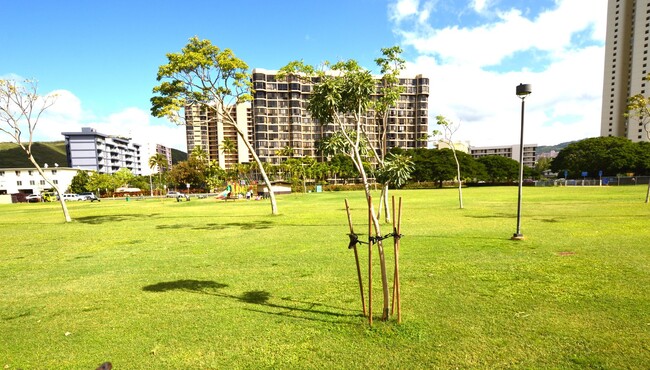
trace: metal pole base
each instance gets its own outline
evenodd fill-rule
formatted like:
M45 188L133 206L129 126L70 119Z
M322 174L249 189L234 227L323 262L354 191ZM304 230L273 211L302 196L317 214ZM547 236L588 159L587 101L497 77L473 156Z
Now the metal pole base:
M523 240L524 238L523 234L515 233L511 238L511 240Z

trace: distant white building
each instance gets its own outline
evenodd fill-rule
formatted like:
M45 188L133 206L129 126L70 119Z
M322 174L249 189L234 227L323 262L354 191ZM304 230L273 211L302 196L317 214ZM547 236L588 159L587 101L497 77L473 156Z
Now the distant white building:
M0 170L0 194L15 194L19 193L26 194L41 194L42 192L51 190L50 186L42 177L35 168L5 168ZM73 178L79 171L79 169L55 166L51 167L46 164L42 167L46 177L59 187L62 192L66 191L70 185Z
M112 174L118 171L122 168L127 168L135 175L143 175L143 161L140 144L133 143L130 138L109 135L98 133L95 129L88 127L83 127L81 132L63 132L65 140L67 158L69 167L83 170L94 171L101 173Z
M470 147L470 154L476 159L483 156L496 155L512 159L519 162L520 150L520 145L513 145L509 146L501 146L479 147ZM523 161L524 166L534 167L536 162L536 154L537 144L524 144Z
M470 147L469 142L454 142L453 145L456 151L463 152L469 154L470 152ZM438 149L442 149L446 148L448 149L452 149L451 145L448 141L440 140L434 144L435 148Z
M171 169L172 165L172 149L160 144L148 143L143 145L141 150L142 154L143 163L142 164L142 175L146 176L152 174L156 174L162 171L157 165L153 168L149 168L149 159L156 154L162 154L167 160L167 165L166 170Z

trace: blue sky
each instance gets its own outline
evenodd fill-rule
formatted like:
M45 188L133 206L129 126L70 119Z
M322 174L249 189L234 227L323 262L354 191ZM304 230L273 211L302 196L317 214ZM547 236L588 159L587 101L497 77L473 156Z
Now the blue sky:
M440 0L428 1L408 0L250 1L193 1L189 7L178 1L38 1L25 2L1 0L3 31L0 35L0 78L37 78L41 94L57 92L58 100L39 125L37 140L62 140L61 132L91 126L104 133L130 135L139 141L152 140L185 151L184 129L149 116L149 100L158 66L166 62L165 53L179 51L192 36L208 39L220 47L231 49L252 68L278 69L291 60L302 59L309 63L352 58L371 70L382 46L402 45L408 64L408 73L427 75L431 80L430 115L442 114L462 124L456 139L469 141L473 145L506 145L518 142L519 102L513 91L520 82L533 84L533 94L527 99L527 143L550 144L599 135L606 0L592 0L587 8L582 0Z

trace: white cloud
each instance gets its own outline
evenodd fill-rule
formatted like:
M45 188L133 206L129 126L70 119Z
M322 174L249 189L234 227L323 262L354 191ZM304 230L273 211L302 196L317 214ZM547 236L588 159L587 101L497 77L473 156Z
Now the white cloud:
M416 16L420 10L419 9L419 0L398 0L393 4L389 6L389 11L391 20L398 23L413 16Z
M62 132L79 132L82 127L92 127L98 132L103 134L130 137L137 143L144 145L150 143L163 145L184 151L186 150L185 128L171 123L152 118L148 112L139 108L129 107L105 117L96 117L90 112L84 110L81 101L71 92L64 90L56 90L47 95L56 94L57 98L56 103L43 114L36 129L34 141L58 141L63 140Z
M98 131L104 133L132 137L134 142L141 144L153 143L154 144L161 144L185 151L186 150L185 127L170 123L159 121L156 123L152 122L149 113L139 108L127 108L125 110L112 114L102 121L93 125Z
M475 12L479 13L483 12L486 8L486 0L473 0L471 5Z
M604 53L603 43L605 38L606 0L595 0L587 8L581 0L558 0L554 9L544 11L533 19L527 19L519 9L496 12L497 16L475 27L458 26L435 29L431 25L408 22L395 23L395 32L402 37L403 44L414 48L418 56L408 63L408 73L422 73L430 78L430 92L429 105L432 130L435 125L435 115L442 114L455 121L461 121L461 128L456 134L458 139L471 141L472 145L511 145L519 142L520 120L520 101L515 94L515 87L520 83L532 83L533 93L526 99L525 138L526 143L552 144L599 135ZM590 33L590 46L572 44L572 38L577 32ZM537 59L517 60L520 55L529 56L532 47L544 57L539 65ZM467 1L474 10L485 10L490 1ZM406 8L413 19L426 10L416 3L419 9ZM505 60L514 61L514 67L494 68ZM431 17L440 17L446 14L432 14Z

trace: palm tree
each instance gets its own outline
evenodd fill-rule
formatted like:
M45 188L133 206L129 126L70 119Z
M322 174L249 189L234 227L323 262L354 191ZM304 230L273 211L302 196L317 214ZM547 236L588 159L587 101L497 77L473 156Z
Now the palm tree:
M168 165L168 160L166 156L160 153L157 153L149 158L149 166L152 170L157 167L158 173L158 178L159 180L158 185L158 189L160 186L162 181L161 178L162 172L163 172L167 169Z
M202 162L206 162L208 158L208 155L206 151L200 146L194 146L190 155L192 157Z
M292 157L295 153L295 149L292 147L288 145L278 150L276 150L275 154L279 156Z
M230 154L238 152L237 151L237 145L235 141L230 138L224 138L220 145L220 148L223 154L225 159L226 154Z

